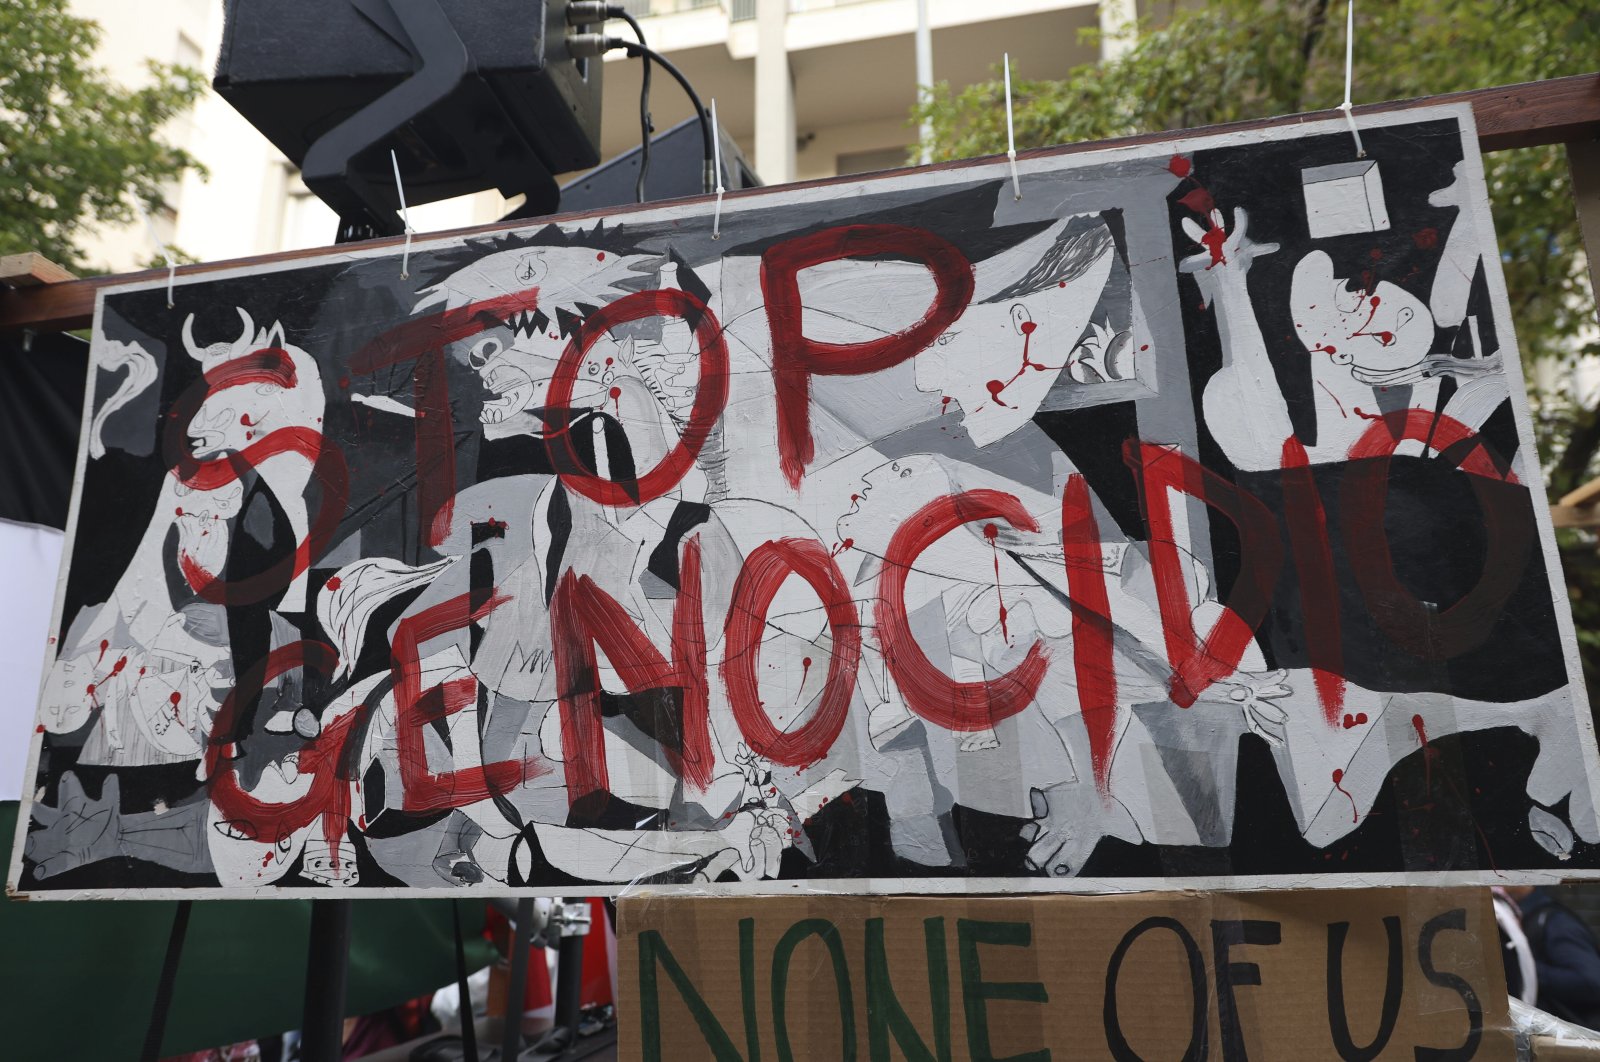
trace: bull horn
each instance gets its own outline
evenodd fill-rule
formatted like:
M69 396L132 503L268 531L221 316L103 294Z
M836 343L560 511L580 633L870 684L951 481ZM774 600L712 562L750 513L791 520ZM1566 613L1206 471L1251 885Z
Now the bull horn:
M205 352L197 346L193 335L194 313L189 313L182 326L182 341L187 352L194 360L203 361Z
M256 332L253 321L249 313L242 307L235 307L243 323L243 330L239 339L234 343L235 347L252 345Z

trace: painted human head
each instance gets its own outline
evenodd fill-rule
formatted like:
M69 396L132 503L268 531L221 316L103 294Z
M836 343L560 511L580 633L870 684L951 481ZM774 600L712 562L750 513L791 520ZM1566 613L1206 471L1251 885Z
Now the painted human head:
M203 345L194 337L195 315L189 314L182 327L182 341L187 354L199 363L212 388L186 428L193 456L204 459L242 450L276 430L298 427L314 428L321 420L325 404L320 371L313 356L287 341L281 321L258 329L245 307L236 308L243 327L236 339L214 341Z
M419 314L459 309L517 292L530 295L508 314L484 314L482 330L446 348L451 356L474 370L489 394L480 411L480 421L491 426L525 418L527 432L542 435L545 425L537 415L564 350L584 317L631 291L651 286L659 258L652 256L619 256L592 247L532 245L491 252L458 269L423 291L413 313ZM607 402L619 370L615 343L607 336L594 344L580 367L571 400L572 409L600 408Z
M920 508L932 500L950 493L950 479L939 457L927 454L914 454L884 461L863 474L849 498L849 507L839 518L836 525L838 540L846 549L880 557L886 552L890 536Z
M1326 358L1333 365L1346 367L1358 381L1378 385L1411 375L1429 354L1434 341L1434 320L1425 303L1404 289L1388 281L1379 281L1368 290L1360 280L1336 277L1333 260L1323 251L1314 251L1302 258L1295 269L1291 287L1291 306L1297 336L1314 358Z
M915 361L917 389L939 394L944 405L958 404L968 436L980 447L1000 440L1029 421L1068 362L1101 297L1111 269L1114 245L1105 221L1094 214L1066 218L1017 246L976 264L974 298L962 315Z

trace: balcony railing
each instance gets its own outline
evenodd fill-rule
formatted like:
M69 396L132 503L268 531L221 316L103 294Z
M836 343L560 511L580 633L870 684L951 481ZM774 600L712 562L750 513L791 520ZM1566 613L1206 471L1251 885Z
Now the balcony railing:
M721 6L726 6L723 0L621 0L622 5L633 17L642 18L658 15L668 15Z

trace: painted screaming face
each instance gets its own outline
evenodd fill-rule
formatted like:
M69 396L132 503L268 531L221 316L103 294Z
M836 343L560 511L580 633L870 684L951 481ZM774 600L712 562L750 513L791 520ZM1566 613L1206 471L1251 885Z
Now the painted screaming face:
M490 393L480 412L480 421L486 424L498 424L539 405L558 364L565 342L540 312L521 312L510 325L497 326L474 338L466 348L466 362L479 376L485 389ZM574 402L595 401L596 395L585 392L580 378L580 386L574 390Z
M1332 259L1323 251L1314 251L1302 258L1295 270L1290 295L1296 333L1313 357L1326 357L1332 364L1348 368L1352 376L1363 383L1384 384L1415 369L1429 353L1434 340L1434 320L1425 303L1391 282L1378 282L1369 292L1357 282L1335 276Z
M511 292L533 295L507 316L485 317L485 329L448 347L448 353L477 373L487 393L479 415L482 424L503 426L521 418L520 430L543 435L544 424L537 414L563 354L585 315L641 286L642 275L652 272L656 260L608 255L590 248L546 248L504 250L479 260L426 290L415 311L419 313L442 309L458 309ZM617 364L615 343L606 336L592 346L578 372L569 407L595 410L609 401ZM617 286L631 280L629 288Z

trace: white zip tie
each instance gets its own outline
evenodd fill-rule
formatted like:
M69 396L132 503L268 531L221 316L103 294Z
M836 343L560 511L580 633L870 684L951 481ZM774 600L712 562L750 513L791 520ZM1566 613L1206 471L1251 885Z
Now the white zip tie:
M409 212L404 193L396 152L391 148L391 158L404 228L405 239L400 276L401 279L409 279L408 265L414 231L409 219Z
M1353 17L1354 0L1348 0L1347 11L1346 55L1345 68L1345 98L1339 108L1344 114L1355 142L1358 158L1366 158L1366 153L1352 111L1353 105L1352 96L1353 54L1354 22Z
M714 159L714 166L716 178L713 233L712 237L713 241L720 240L720 216L725 188L720 156L720 128L717 121L716 102L714 96L710 103L710 120L712 128Z
M170 244L160 239L154 227L153 220L142 204L135 200L135 205L144 222L148 237L168 267L167 288L167 308L172 310L175 306L174 294L176 263L172 256Z
M1009 53L1004 53L1004 78L1008 147L1007 152L1013 184L1014 196L1015 201L1021 201L1020 183L1017 167L1017 155L1015 144Z

